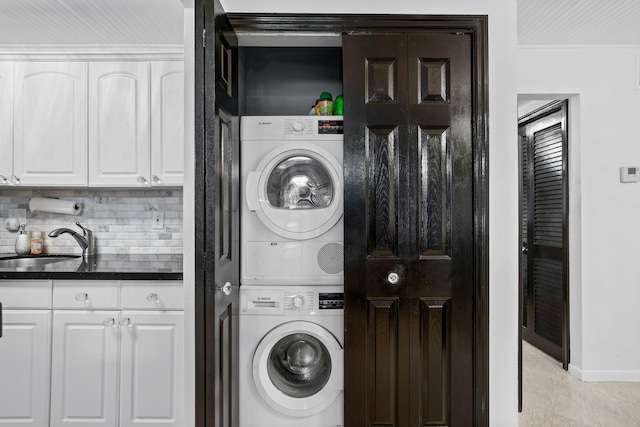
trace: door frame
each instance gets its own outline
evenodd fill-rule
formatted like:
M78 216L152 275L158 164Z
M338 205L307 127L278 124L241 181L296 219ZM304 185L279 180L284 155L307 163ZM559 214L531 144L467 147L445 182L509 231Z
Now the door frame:
M424 33L457 32L472 36L472 87L473 191L474 257L473 262L474 302L474 425L489 426L489 250L488 119L488 17L479 15L442 15L294 14L227 13L232 28L238 33L267 33L271 32L318 33L420 32ZM206 260L214 255L206 252L206 229L211 227L211 218L206 217L206 206L212 196L206 187L205 178L216 172L215 163L211 164L204 159L206 144L215 142L216 134L206 126L207 111L215 107L215 100L205 99L205 88L216 83L204 79L213 73L205 73L205 67L212 67L216 52L212 37L214 30L213 12L214 0L196 0L195 109L195 169L196 279L195 287L196 345L195 414L196 426L203 427L212 404L206 397L212 395L216 372L210 369L214 364L206 341L212 339L206 327L207 314L212 309L214 294L211 281L214 276L213 263ZM205 28L207 45L204 49L200 43Z
M563 147L565 158L563 192L563 223L562 228L563 236L562 240L563 258L563 276L562 303L563 309L562 332L562 350L561 361L563 369L567 371L570 361L570 280L569 209L569 166L570 162L569 155L569 99L556 99L518 118L518 135L520 139L520 127L543 119L558 112L564 112L563 122L564 138ZM519 250L518 262L519 268L518 293L518 405L519 413L523 408L523 347L524 295L522 283L523 279L522 274L523 252ZM528 195L523 194L522 175L522 170L519 170L519 221L522 222L522 199ZM523 239L522 224L519 224L519 246ZM519 164L522 168L522 152L519 146ZM532 212L530 203L528 199L528 212ZM527 282L529 282L530 273Z

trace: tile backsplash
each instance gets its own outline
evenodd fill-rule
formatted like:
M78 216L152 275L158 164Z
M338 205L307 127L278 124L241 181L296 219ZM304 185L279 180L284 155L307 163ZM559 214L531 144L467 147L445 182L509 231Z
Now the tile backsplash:
M75 240L68 233L55 238L51 238L46 235L55 228L66 227L81 233L81 229L74 224L78 221L86 228L92 230L96 238L98 254L183 254L183 193L181 189L143 190L67 189L30 189L0 188L0 253L13 253L17 232L9 232L4 225L4 219L8 217L9 209L26 209L26 231L43 231L44 243L44 253L56 254L63 253L74 253L80 255L82 251ZM75 201L84 204L79 216L29 211L29 200L33 197L44 197ZM164 212L164 229L159 230L153 229L153 212Z

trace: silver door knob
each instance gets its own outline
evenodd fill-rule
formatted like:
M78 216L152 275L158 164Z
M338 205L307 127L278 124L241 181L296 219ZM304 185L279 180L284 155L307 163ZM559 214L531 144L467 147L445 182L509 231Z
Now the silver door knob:
M400 278L400 277L397 273L393 272L389 273L389 274L387 279L390 284L395 285L399 282Z
M114 327L116 326L116 322L114 318L107 318L103 321L103 325L107 327L111 326Z
M149 293L146 297L147 301L152 302L152 301L159 305L160 301L157 294L155 293Z
M162 185L162 181L157 175L153 175L152 178L152 185Z
M137 182L141 184L146 186L150 184L149 183L148 181L145 177L141 176L138 176L137 178Z
M228 296L231 294L232 290L232 284L229 282L227 282L223 285L218 285L218 291L223 293Z
M131 323L130 318L126 317L125 317L121 319L120 318L119 325L123 327L130 327L131 325Z

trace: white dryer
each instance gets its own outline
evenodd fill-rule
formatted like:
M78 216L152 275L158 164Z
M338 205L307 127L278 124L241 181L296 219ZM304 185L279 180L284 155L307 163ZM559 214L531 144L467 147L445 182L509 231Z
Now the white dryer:
M343 405L344 366L343 353L344 325L344 295L342 286L250 286L242 285L240 289L239 333L241 338L239 360L240 427L335 427L343 425L344 414Z
M343 141L341 116L250 116L241 118L241 185L244 190L244 201L241 217L241 284L343 284L343 276Z

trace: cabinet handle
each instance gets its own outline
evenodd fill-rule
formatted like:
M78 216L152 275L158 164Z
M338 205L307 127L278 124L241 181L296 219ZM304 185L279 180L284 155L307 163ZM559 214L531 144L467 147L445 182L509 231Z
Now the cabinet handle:
M148 180L144 177L142 176L138 176L137 178L137 182L146 186L150 184L149 183Z
M231 294L232 290L232 284L229 282L227 282L223 285L218 285L218 291L223 293L228 296Z
M115 327L116 326L116 322L114 318L107 318L102 322L104 326L108 327L109 326Z
M12 175L11 178L10 178L14 185L19 185L20 183L20 178L16 177L18 176Z
M149 302L153 301L157 304L160 304L160 301L157 294L155 293L149 293L146 298Z
M124 318L122 318L119 322L120 326L126 327L124 326L131 327L131 325L132 327L130 318L126 317Z
M162 181L157 175L153 175L152 178L152 184L155 185L162 185Z
M75 300L79 302L82 302L87 303L89 300L88 294L86 293L79 293L75 296Z
M3 185L9 184L9 182L5 176L0 174L0 184L4 184Z

